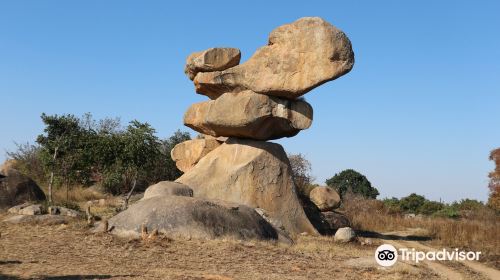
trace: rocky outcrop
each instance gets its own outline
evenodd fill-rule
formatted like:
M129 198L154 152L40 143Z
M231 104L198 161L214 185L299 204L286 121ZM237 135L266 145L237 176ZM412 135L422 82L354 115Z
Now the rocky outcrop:
M189 171L200 159L213 150L219 146L220 146L220 142L215 138L206 138L202 139L196 139L190 140L177 144L171 151L171 158L175 161L177 168L183 172Z
M183 184L175 182L163 181L158 183L147 188L142 199L148 199L153 197L162 196L182 196L193 197L193 190L187 186Z
M310 200L315 204L320 211L329 211L338 208L340 205L341 199L339 195L336 191L329 187L316 187L312 189L309 195Z
M141 228L145 227L151 231L156 230L161 233L174 237L211 239L221 237L226 237L240 239L278 240L278 232L253 209L246 206L228 202L181 196L165 196L154 197L137 202L124 211L113 217L108 221L111 232L121 236L139 237L141 233Z
M31 201L41 201L46 199L44 192L40 188L33 180L21 173L8 164L0 165L0 209L11 208L9 207Z
M268 45L258 49L248 61L234 67L221 71L198 73L194 79L196 91L213 99L217 98L222 94L228 92L237 92L245 90L251 90L255 92L291 99L295 99L322 84L335 79L349 72L354 64L354 55L350 41L344 33L321 18L315 17L304 17L292 23L281 26L270 32Z
M306 102L302 100L292 101L280 98L255 93L251 91L244 91L237 93L225 93L215 100L198 103L192 105L185 114L184 119L184 124L189 127L201 133L210 135L216 137L220 136L248 138L259 140L268 140L294 136L301 130L309 128L312 124L313 110L311 106Z
M208 72L222 70L238 65L240 61L241 55L240 50L235 48L211 48L204 51L194 53L189 56L186 61L185 72L192 81L198 72Z
M190 55L186 62L185 72L194 83L197 92L208 96L211 100L194 104L186 112L184 118L185 125L205 135L203 139L190 140L176 146L171 153L177 167L185 173L175 182L161 182L147 189L143 199L110 220L111 233L138 236L142 225L148 228L173 235L207 238L230 236L240 239L254 238L287 241L299 234L332 234L346 222L339 216L325 211L338 207L339 199L325 189L314 198L316 205L307 198L306 202L299 200L289 161L281 145L264 141L293 136L312 125L313 107L300 97L317 86L348 73L354 65L354 56L350 41L344 33L322 19L307 17L279 27L271 32L268 45L257 50L251 58L238 66L241 55L238 49L214 48ZM108 232L107 223L102 227Z
M207 199L217 199L246 205L250 207L264 209L270 218L274 220L292 236L304 232L312 234L317 234L316 230L312 225L305 214L299 202L292 178L291 169L286 153L279 144L258 141L230 138L218 148L201 159L194 168L180 177L177 181L191 187L195 197Z

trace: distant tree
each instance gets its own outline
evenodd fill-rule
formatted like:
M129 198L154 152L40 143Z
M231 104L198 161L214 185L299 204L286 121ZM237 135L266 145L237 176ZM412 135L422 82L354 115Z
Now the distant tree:
M386 208L387 208L388 212L389 213L393 214L394 213L399 213L401 212L400 201L395 197L391 197L393 198L386 198L382 200L383 203Z
M499 148L492 151L490 155L490 160L494 161L496 166L494 171L489 174L490 179L489 188L490 192L488 202L488 206L496 211L500 211L500 148Z
M451 206L455 208L460 211L472 211L480 209L484 207L485 205L480 201L472 199L461 199L463 200L453 202Z
M311 163L307 160L303 154L299 153L300 154L288 154L289 159L292 171L294 182L299 192L303 195L308 196L311 188L309 187L314 179L310 172L312 172Z
M16 149L13 151L7 151L7 157L14 160L16 164L15 168L27 175L31 178L35 180L40 185L46 183L45 172L43 165L40 158L41 149L40 145L27 142L23 144L15 143Z
M400 206L403 211L408 212L414 213L418 213L419 210L424 204L427 200L424 196L418 195L415 193L413 193L409 195L409 196L401 198L400 202Z
M366 198L370 198L375 199L379 194L378 190L372 186L368 179L363 175L356 171L352 169L348 169L334 175L331 179L326 180L326 184L331 187L337 190L338 193L342 196L349 192L361 195Z
M432 201L426 200L417 210L418 213L426 215L431 215L439 211L445 207L446 206L442 203L436 201Z

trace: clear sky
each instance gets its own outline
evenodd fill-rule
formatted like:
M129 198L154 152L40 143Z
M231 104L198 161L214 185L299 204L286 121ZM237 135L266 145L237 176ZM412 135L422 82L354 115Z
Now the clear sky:
M268 34L276 27L305 16L320 16L344 31L351 38L357 62L349 74L312 91L305 96L315 109L313 126L295 137L278 141L290 153L303 153L311 162L317 182L321 183L343 169L352 168L364 174L381 193L381 197L404 196L414 191L431 199L450 201L466 197L487 200L487 173L493 169L493 163L488 160L489 151L500 146L500 1L304 1L123 1L48 1L0 0L0 160L6 159L4 151L14 149L14 142L32 141L43 129L39 116L44 112L51 114L73 113L77 116L89 111L97 118L118 116L124 121L135 119L148 122L156 128L160 137L167 137L177 129L190 130L182 125L182 115L190 104L208 99L195 93L192 83L183 73L185 58L192 52L219 46L241 48L243 62L259 47L266 44Z

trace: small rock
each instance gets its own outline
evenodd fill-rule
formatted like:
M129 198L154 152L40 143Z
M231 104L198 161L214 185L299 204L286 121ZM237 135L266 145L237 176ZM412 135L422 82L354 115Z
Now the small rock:
M204 51L194 53L189 56L186 61L185 72L192 81L198 72L205 72L223 70L230 68L239 64L241 56L240 50L235 48L211 48Z
M220 142L215 138L209 138L211 139L204 138L206 139L194 139L182 142L176 145L171 151L171 158L175 161L177 168L183 172L186 172L193 168L200 159L219 146L220 146Z
M59 206L50 206L48 209L48 213L52 215L59 215L63 216L76 217L80 216L80 214L78 211L63 207Z
M335 234L334 239L335 242L346 243L352 241L355 237L356 236L354 231L352 228L348 227L343 227L345 228L339 228Z
M99 199L98 202L99 206L103 206L102 207L106 206L106 200L104 199Z
M23 215L41 215L42 213L42 209L41 205L37 204L33 205L31 205L23 208L19 210L18 214Z
M372 239L368 238L364 238L360 240L360 244L364 246L374 245L373 244L373 243Z
M336 191L329 187L316 187L309 193L310 200L318 207L320 211L329 211L338 208L340 205L341 200L339 195Z
M26 202L25 203L18 205L12 207L8 209L8 213L13 214L19 214L19 210L20 212L22 209L32 205L32 203Z

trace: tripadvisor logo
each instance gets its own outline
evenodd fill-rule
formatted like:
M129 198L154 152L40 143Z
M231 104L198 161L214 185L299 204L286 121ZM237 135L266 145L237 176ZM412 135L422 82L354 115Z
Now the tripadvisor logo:
M382 266L386 267L394 265L397 261L398 253L395 247L391 245L387 244L383 244L376 249L375 255L375 259L378 264Z
M430 261L463 261L467 260L472 261L478 261L481 252L465 251L459 251L459 249L451 250L444 249L437 251L430 251L426 252L422 251L418 251L413 248L412 249L404 248L400 248L399 251L393 246L388 244L383 244L376 249L375 254L375 259L378 264L382 266L387 267L394 265L397 262L399 254L401 261L412 261L418 263L425 260Z

